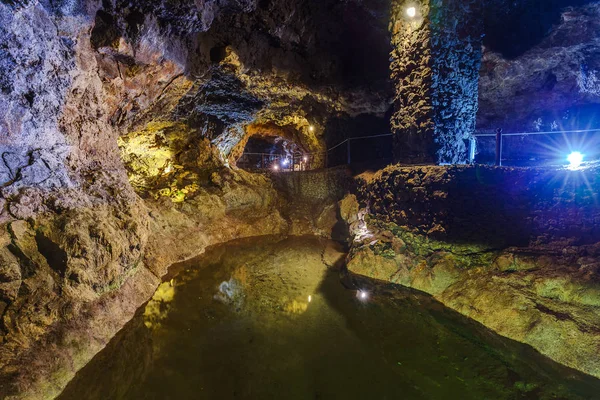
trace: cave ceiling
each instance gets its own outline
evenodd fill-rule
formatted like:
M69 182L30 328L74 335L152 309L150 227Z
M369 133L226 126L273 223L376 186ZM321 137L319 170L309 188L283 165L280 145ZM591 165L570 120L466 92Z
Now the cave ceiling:
M336 121L370 115L386 120L394 94L389 78L390 35L388 29L390 0L256 0L84 1L54 1L2 0L2 5L13 12L35 5L50 18L79 21L57 23L59 40L53 46L62 52L54 65L64 78L58 86L64 93L71 84L71 101L54 99L51 105L67 102L59 119L66 136L78 136L66 124L88 124L92 114L101 115L109 129L120 135L143 131L149 122L181 121L196 134L213 141L225 159L244 138L243 127L250 124L287 126L314 142L307 129L313 124L321 134ZM566 119L593 111L600 100L596 74L600 69L598 34L599 2L588 0L492 0L484 2L485 38L480 84L478 129L528 129L533 125L556 125L558 119L570 126L576 124ZM36 79L17 88L13 77L37 61L20 59L14 35L8 11L3 14L0 28L2 65L0 69L0 88L10 104L26 110L49 105ZM97 109L89 115L74 115L77 101L91 92L68 81L86 68L87 79L95 72L101 81L96 98L87 100ZM51 51L51 46L32 43L23 35L21 47L30 46L31 52ZM329 139L319 138L321 147L344 134L328 130ZM79 143L84 153L90 143ZM17 123L9 126L16 133Z

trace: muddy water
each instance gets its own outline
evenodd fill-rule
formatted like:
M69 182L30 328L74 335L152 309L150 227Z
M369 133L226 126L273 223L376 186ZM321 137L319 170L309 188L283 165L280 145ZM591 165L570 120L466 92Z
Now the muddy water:
M331 266L344 257L333 242L303 237L283 240L263 239L240 241L211 249L203 256L175 267L172 276L162 285L147 306L81 371L60 396L61 400L102 399L462 399L600 399L600 381L556 364L528 347L501 337L447 309L426 295L394 286L356 277L341 279L340 270Z

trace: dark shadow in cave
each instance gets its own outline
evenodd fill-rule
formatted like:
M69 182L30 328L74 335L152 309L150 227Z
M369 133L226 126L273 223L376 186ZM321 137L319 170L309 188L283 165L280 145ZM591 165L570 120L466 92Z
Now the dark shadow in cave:
M484 44L493 51L499 52L508 59L514 59L538 44L550 33L554 25L560 22L562 12L569 7L582 6L592 2L592 0L528 0L516 1L494 0L485 2L485 13L484 17L486 35L484 39Z
M390 108L386 114L382 116L367 114L362 114L354 117L350 117L341 115L330 118L325 127L327 148L331 150L328 155L328 166L336 166L350 163L354 173L360 173L370 169L374 170L382 168L393 161L392 146L392 137L387 135L391 135L390 118L394 108ZM335 147L347 139L351 139L350 146L344 145ZM348 160L348 150L350 150L350 160Z

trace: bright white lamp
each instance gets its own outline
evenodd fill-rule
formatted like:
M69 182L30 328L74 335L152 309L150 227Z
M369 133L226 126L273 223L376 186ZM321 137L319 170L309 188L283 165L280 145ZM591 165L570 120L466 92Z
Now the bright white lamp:
M572 168L577 168L582 164L583 160L584 157L582 153L575 151L570 154L567 159L570 164L571 169Z
M413 18L416 16L416 8L414 7L410 7L408 8L407 8L406 12L408 16L408 17Z

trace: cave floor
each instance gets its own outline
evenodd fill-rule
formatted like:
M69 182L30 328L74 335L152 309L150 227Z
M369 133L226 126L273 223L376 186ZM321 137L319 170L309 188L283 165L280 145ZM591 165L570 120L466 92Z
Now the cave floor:
M121 332L78 374L61 395L60 399L347 399L591 399L600 392L600 381L552 362L529 347L504 338L446 308L426 294L356 276L345 276L337 265L345 257L336 243L312 237L294 237L282 240L267 238L244 240L210 248L203 256L173 267L170 276L159 288L153 298ZM367 299L361 299L357 287L367 293Z

